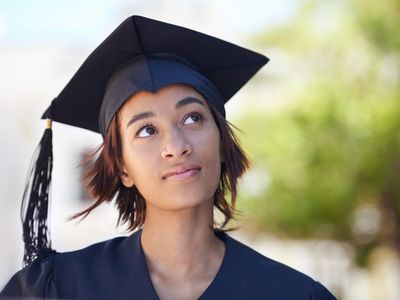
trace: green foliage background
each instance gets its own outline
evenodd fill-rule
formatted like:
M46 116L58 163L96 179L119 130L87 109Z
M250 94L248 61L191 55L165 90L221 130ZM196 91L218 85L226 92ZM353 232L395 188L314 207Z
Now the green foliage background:
M255 107L234 123L246 131L241 141L254 163L254 170L245 181L239 208L251 217L248 221L261 230L283 235L300 238L304 237L331 238L350 243L356 249L358 265L367 266L369 255L374 248L382 245L391 247L400 253L400 18L400 0L375 1L369 0L328 1L304 1L296 17L288 24L267 30L254 38L260 46L275 47L275 52L286 58L297 75L292 78L280 78L272 73L260 81L286 81L283 103L272 109ZM258 102L265 101L259 96Z

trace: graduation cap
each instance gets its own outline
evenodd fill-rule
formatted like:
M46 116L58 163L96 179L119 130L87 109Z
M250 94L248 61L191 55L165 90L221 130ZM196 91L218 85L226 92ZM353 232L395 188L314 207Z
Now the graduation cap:
M131 16L124 21L91 53L58 96L52 102L41 117L48 120L46 129L33 158L25 188L21 210L25 248L24 263L28 264L40 254L51 249L51 245L47 223L47 215L52 166L53 162L51 120L83 128L106 135L108 126L112 118L125 101L138 91L144 90L154 92L170 84L179 83L190 85L206 98L224 117L225 115L224 105L269 59L263 55L214 37L183 27L139 16Z

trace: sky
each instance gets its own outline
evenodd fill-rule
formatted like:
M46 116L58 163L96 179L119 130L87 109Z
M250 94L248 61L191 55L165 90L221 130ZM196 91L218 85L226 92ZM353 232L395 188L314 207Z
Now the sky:
M233 32L240 35L249 33L283 23L292 17L301 1L291 0L272 1L268 0L220 0L216 1L204 0L189 0L185 1L169 0L146 1L142 0L60 0L16 0L12 1L0 0L0 44L22 44L49 43L54 42L77 45L83 47L104 35L104 31L113 27L120 22L121 15L129 16L131 14L153 14L155 6L158 10L163 10L167 16L176 16L177 19L181 19L181 15L195 10L199 7L204 8L212 14L217 14L224 25L225 30ZM206 24L208 20L202 18L201 22Z

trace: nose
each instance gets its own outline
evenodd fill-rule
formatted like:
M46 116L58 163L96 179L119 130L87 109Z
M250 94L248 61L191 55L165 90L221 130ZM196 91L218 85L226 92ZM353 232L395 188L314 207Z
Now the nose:
M178 158L183 156L188 155L192 152L192 148L188 140L183 132L178 128L173 128L169 132L165 134L164 147L161 153L162 159L173 158Z

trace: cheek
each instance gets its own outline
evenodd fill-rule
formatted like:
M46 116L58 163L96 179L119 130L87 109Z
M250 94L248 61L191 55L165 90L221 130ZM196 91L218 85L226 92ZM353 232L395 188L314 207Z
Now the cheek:
M219 132L216 126L217 125L212 125L209 130L204 132L203 136L201 136L192 143L196 143L196 149L203 152L201 153L210 160L214 160L216 162L220 162L221 159L220 154L220 137Z
M207 170L207 176L210 180L215 182L215 188L217 187L219 182L221 165L220 144L220 138L218 129L216 127L211 130L207 131L201 136L199 136L191 141L191 143L193 146L195 156L200 158L206 166Z
M141 182L149 182L149 176L153 174L154 176L154 167L158 162L156 159L156 147L146 147L142 145L136 146L138 145L133 146L128 144L123 146L123 160L128 174L134 181L137 188Z

